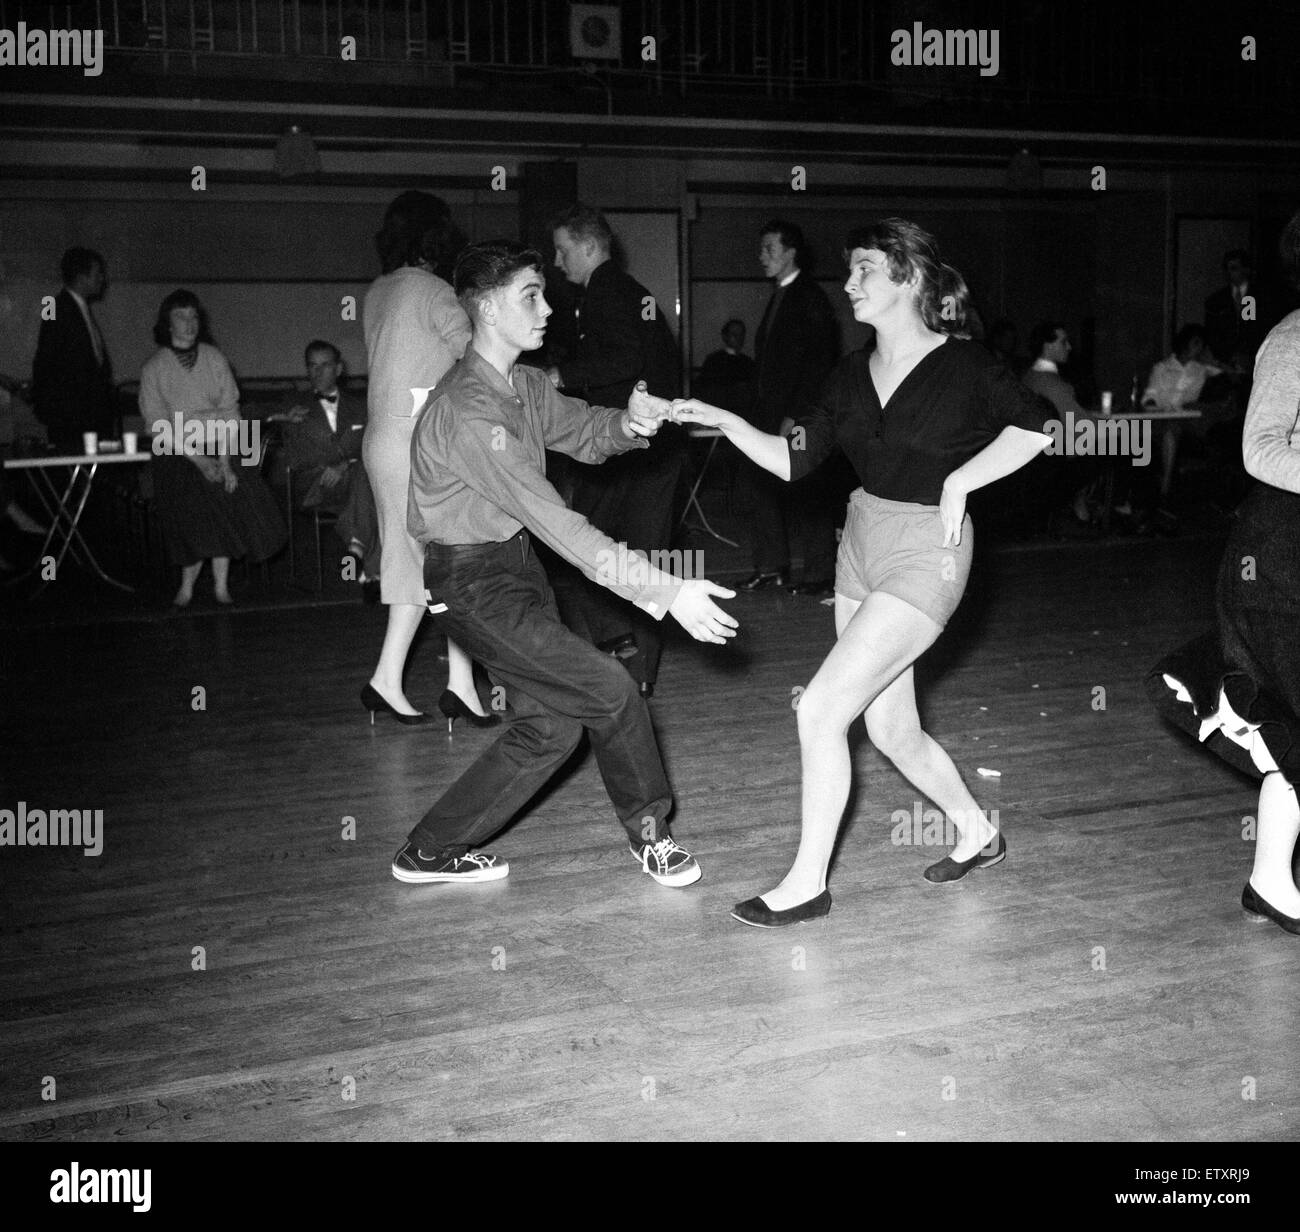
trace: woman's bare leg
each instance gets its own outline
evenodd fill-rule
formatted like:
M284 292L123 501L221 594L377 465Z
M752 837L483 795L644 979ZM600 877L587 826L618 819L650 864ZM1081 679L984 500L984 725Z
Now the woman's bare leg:
M448 688L459 697L473 711L480 716L485 714L478 696L473 677L473 659L451 639L447 638L448 656Z
M398 711L405 714L419 713L405 697L403 686L404 669L411 645L425 612L424 606L408 604L391 604L388 608L388 618L385 636L378 663L370 681L371 686Z
M1300 893L1293 878L1292 865L1297 840L1300 836L1300 810L1296 790L1280 773L1274 772L1265 775L1258 803L1256 849L1250 882L1259 895L1280 912L1293 918L1300 917Z
M913 670L910 666L873 701L866 711L866 726L872 742L920 792L938 805L957 830L959 840L950 855L952 859L960 861L972 858L991 842L997 832L970 793L949 755L921 726L916 706Z
M856 717L933 643L941 630L938 624L902 599L877 591L859 605L841 595L836 595L837 642L799 700L797 713L802 761L802 828L799 848L793 865L783 881L761 897L771 910L785 910L814 897L825 888L826 872L848 796L851 771L846 732Z
M192 600L194 586L201 571L203 562L201 560L191 565L183 566L181 572L181 582L180 587L173 601L175 606L187 606Z
M228 588L228 580L230 557L213 557L212 562L212 568L215 598L218 602L225 603L231 602Z

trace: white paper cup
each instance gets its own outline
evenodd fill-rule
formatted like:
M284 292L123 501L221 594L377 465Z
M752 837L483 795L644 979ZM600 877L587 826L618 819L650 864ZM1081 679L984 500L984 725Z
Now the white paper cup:
M1113 406L1113 396L1111 391L1102 391L1100 397L1100 407L1103 415L1111 415Z
M133 432L124 432L122 437L123 443L123 449L125 453L130 454L136 453L138 449L138 434Z
M95 455L98 451L98 436L96 432L85 432L83 435L83 448L86 455Z

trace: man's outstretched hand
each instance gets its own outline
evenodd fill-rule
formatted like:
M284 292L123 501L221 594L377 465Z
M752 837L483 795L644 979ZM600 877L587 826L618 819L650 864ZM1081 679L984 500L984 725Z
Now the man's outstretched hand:
M692 579L684 582L677 597L669 608L669 612L695 640L724 644L736 634L739 622L713 602L711 596L726 598L734 597L735 591L721 587L706 579Z
M630 433L646 437L653 436L658 430L661 423L670 417L673 405L669 400L649 394L645 381L639 381L629 399L625 421Z

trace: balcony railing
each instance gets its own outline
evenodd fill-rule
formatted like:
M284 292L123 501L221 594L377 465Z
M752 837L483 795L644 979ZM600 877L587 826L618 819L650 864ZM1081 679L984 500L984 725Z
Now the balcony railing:
M711 96L793 98L815 103L865 101L895 110L966 101L1027 109L1093 102L1160 109L1171 116L1210 108L1229 116L1257 114L1296 97L1295 47L1300 44L1300 5L1274 5L1252 22L1227 20L1179 0L1151 0L1126 6L1072 5L1044 0L987 0L979 5L828 0L622 0L607 5L576 5L559 0L102 0L92 4L33 4L0 0L0 28L84 29L92 18L103 32L106 53L166 73L213 72L279 79L313 73L347 80L326 66L345 65L356 80L400 82L435 76L442 85L482 77L503 87L571 82L576 71L595 78L611 101L639 93L702 100ZM976 65L898 65L893 59L896 30L912 33L915 11L926 12L925 28L997 31L997 73L982 74ZM1239 39L1249 31L1262 42L1256 60L1242 60Z

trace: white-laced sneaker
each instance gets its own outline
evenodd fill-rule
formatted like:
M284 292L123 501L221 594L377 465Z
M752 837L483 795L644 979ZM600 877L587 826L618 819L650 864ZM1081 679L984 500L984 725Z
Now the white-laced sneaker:
M666 836L656 842L639 845L629 841L629 851L638 861L646 872L660 884L679 888L692 884L700 879L702 871L696 860L670 837Z
M471 883L496 880L506 877L509 871L508 862L486 852L470 852L458 857L424 856L415 846L408 842L397 853L391 866L394 878L407 883Z

